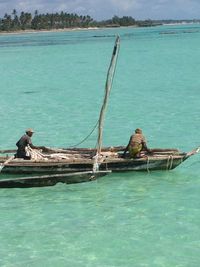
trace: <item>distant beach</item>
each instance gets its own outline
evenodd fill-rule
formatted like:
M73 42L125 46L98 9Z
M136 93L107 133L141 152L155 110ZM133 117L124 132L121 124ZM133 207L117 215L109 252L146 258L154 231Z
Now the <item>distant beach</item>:
M20 34L25 34L36 33L40 33L45 32L43 33L54 32L62 32L79 31L96 30L102 29L98 27L79 28L77 27L75 28L69 28L59 29L55 29L45 30L47 29L41 30L35 30L31 29L27 30L9 31L5 31L4 33L4 31L0 32L0 35L5 35L12 34L10 35L17 34L15 35Z

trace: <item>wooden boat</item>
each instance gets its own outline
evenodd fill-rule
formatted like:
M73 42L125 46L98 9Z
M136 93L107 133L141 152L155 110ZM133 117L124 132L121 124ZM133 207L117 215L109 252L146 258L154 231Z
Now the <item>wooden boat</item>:
M94 162L95 161L94 156L95 150L86 148L78 149L55 149L49 148L49 152L44 154L44 158L35 160L14 159L5 165L2 170L2 173L15 174L41 174L66 173L87 172L93 170ZM134 171L142 171L165 170L171 170L175 168L187 159L198 152L199 152L199 148L193 150L187 153L181 152L175 149L152 149L152 154L146 154L144 151L141 155L141 157L132 159L127 155L125 159L123 156L124 146L119 147L113 147L103 148L101 152L101 156L98 161L100 171L104 171L109 170L113 172ZM0 165L7 161L10 157L0 157ZM56 159L53 158L56 151ZM59 154L60 158L58 159Z
M95 149L81 148L65 148L63 149L47 148L43 151L38 151L35 160L33 156L32 160L14 159L7 156L0 156L0 171L4 174L45 174L48 176L16 178L9 180L0 180L0 187L24 186L22 187L53 185L58 182L62 182L66 183L71 182L91 181L91 177L95 178L106 174L110 172L139 171L166 170L170 170L175 168L191 156L198 152L199 148L193 150L187 153L181 152L176 149L153 149L151 154L141 153L141 157L137 158L123 157L124 146L103 148L102 146L103 124L104 117L110 91L115 70L116 63L119 50L119 38L117 36L110 64L108 71L105 89L105 95L98 122L98 131L97 146ZM0 152L2 154L15 153L15 150L4 150Z

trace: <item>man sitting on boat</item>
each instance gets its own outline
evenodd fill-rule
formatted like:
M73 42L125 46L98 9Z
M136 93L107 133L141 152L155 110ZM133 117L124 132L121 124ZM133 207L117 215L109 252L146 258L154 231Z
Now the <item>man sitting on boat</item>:
M140 157L140 152L143 150L148 152L151 153L151 150L147 148L146 141L146 140L143 134L141 129L137 128L135 131L135 135L134 133L130 138L129 142L126 148L125 149L123 156L123 158L128 150L131 158L135 158Z
M30 128L26 130L26 134L23 135L16 144L17 148L18 147L16 155L15 153L15 158L22 158L28 160L32 159L31 158L31 155L28 155L27 150L28 146L33 149L45 149L45 147L41 146L34 146L32 143L31 138L34 132L31 128Z

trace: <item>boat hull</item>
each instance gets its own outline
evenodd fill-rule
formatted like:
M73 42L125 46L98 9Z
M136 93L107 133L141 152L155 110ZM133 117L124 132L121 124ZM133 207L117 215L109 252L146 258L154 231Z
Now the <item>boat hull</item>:
M94 161L92 160L87 160L71 162L67 160L57 161L42 161L20 160L15 160L4 166L1 173L20 174L42 174L65 173L84 172L92 170ZM113 172L136 171L142 171L165 170L170 170L175 168L183 162L187 158L187 154L184 154L173 156L170 155L161 157L147 157L136 159L125 159L121 158L107 159L103 160L99 165L99 170L103 171L107 170L111 170Z

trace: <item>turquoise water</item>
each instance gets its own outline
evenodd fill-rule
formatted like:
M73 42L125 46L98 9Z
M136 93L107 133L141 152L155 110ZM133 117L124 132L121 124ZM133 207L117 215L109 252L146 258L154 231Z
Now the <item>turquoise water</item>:
M116 33L121 35L121 45L117 68L105 121L104 136L104 145L125 145L134 128L142 127L150 147L175 147L185 151L189 151L199 146L200 103L199 96L200 81L199 77L200 55L200 25L183 25L181 26L165 26L153 28L131 28L52 33L44 33L17 35L0 35L0 110L1 120L0 149L14 148L16 142L27 127L32 127L36 132L33 138L33 144L58 147L66 147L79 143L93 128L98 118L103 96L106 75L110 60ZM200 198L200 155L195 155L173 171L167 172L112 174L93 182L73 185L58 185L54 187L22 189L0 189L0 266L10 267L19 266L48 266L129 267L136 266L147 267L190 267L199 266L200 234L200 212L199 208ZM96 132L81 146L94 147L96 143Z

